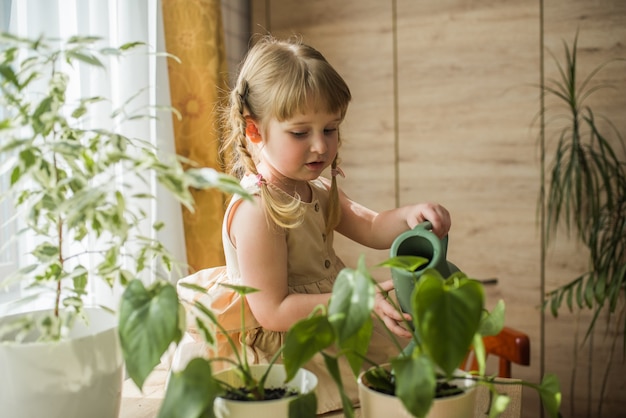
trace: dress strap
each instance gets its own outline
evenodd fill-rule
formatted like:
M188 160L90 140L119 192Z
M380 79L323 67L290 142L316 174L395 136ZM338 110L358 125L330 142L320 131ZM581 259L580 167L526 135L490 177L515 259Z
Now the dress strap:
M227 217L226 230L227 234L230 235L230 229L234 215L235 212L238 206L242 203L243 199L239 199L234 202L233 203L229 209Z

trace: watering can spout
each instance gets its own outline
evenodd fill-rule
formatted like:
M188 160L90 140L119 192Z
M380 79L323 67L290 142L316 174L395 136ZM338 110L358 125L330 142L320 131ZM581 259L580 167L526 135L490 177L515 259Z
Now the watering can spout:
M425 258L428 262L413 272L406 271L392 268L392 277L400 305L403 311L409 313L411 312L410 300L414 286L416 282L424 271L431 268L436 269L445 279L453 273L460 270L455 265L447 261L448 235L440 239L432 231L432 226L431 222L427 221L417 225L412 229L401 234L393 241L390 251L390 257L403 256L417 256Z

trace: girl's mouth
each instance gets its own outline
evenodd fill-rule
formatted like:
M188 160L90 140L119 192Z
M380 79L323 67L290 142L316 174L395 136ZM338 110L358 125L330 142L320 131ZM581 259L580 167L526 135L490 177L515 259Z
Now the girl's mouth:
M320 170L324 168L324 162L318 161L316 162L312 162L304 164L309 168L309 169L317 171L318 170Z

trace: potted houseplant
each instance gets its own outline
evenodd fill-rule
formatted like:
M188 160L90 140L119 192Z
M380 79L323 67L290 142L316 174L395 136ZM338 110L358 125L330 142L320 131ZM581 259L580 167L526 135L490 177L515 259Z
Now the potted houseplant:
M388 393L399 398L406 416L424 417L433 408L438 387L445 388L453 384L460 392L464 392L475 384L487 385L493 394L492 415L497 415L506 408L506 398L495 390L492 377L485 375L485 358L482 336L497 334L503 325L504 305L501 301L491 313L485 311L483 285L458 270L445 279L434 267L423 271L412 293L412 322L406 325L412 330L412 341L394 358L389 358L389 365L373 364L365 355L372 328L372 311L377 284L361 257L357 269L344 269L337 278L328 307L322 306L308 318L291 327L286 337L285 365L289 374L298 368L318 352L324 353L329 369L335 369L340 356L345 356L359 380L369 382L369 386ZM519 384L537 389L551 417L558 416L560 397L558 380L552 375L546 375L540 386L522 380ZM394 256L380 265L406 271L415 271L429 260L413 256ZM479 371L471 374L461 373L458 368L472 346L478 359ZM345 415L353 417L353 408L348 398L343 395ZM339 348L337 355L330 354L324 350L334 344ZM339 390L343 394L343 383L335 378ZM359 304L353 304L352 300L360 300Z
M570 312L576 310L590 310L594 314L583 339L588 343L601 313L607 313L607 329L616 339L626 331L626 321L623 315L626 275L626 147L623 136L607 118L597 114L588 103L589 97L604 89L614 87L609 82L595 82L594 77L611 62L624 61L616 59L607 61L597 66L584 79L579 79L578 38L577 33L571 46L564 41L564 64L552 53L559 77L548 79L545 85L541 86L546 98L554 101L541 113L549 116L546 131L551 138L553 131L556 142L552 156L543 158L551 164L547 173L542 165L542 185L539 204L545 206L545 218L543 222L544 246L556 239L558 229L562 228L581 245L588 256L588 270L547 293L544 306L556 318L565 305ZM598 404L598 416L602 415L602 403L607 385L608 372L614 363L612 348L606 366ZM546 145L542 140L542 152L545 153ZM572 391L576 380L572 379Z
M204 302L202 295L208 295L208 289L198 283L197 279L201 277L210 270L201 271L179 282L179 286L192 292L193 296L189 298L181 297L186 303L188 321L193 321L199 333L208 344L213 344L217 338L225 337L221 344L228 344L234 354L233 358L216 355L211 357L197 357L190 360L183 370L173 372L169 377L163 403L159 411L159 418L178 417L194 418L199 417L220 417L252 416L272 418L297 418L316 417L316 401L315 390L317 383L316 375L305 369L299 367L288 379L283 364L276 364L282 353L282 347L267 364L249 364L245 343L239 352L238 346L217 316ZM229 287L239 294L241 302L241 330L246 330L246 314L245 295L257 291L251 287L223 284L218 285ZM213 365L224 362L231 366L216 372Z
M167 328L169 315L180 312L174 287L165 278L174 261L164 246L151 236L163 226L163 222L147 223L141 204L151 203L156 197L149 191L151 182L160 185L188 208L194 209L189 187L204 188L217 187L227 191L242 192L237 181L207 168L184 169L183 160L178 158L165 159L149 141L125 136L121 127L126 122L144 117L125 108L116 110L100 124L96 123L97 106L107 102L101 97L70 98L69 90L79 81L77 69L104 70L108 58L118 59L143 45L130 42L117 48L99 47L101 40L93 37L72 37L64 41L44 38L25 39L3 32L0 36L3 46L0 52L0 105L5 116L0 122L0 173L8 176L8 190L3 190L2 199L11 199L15 207L18 237L28 234L34 244L25 250L31 259L12 276L0 278L0 288L17 283L49 302L45 310L16 314L2 318L0 325L0 367L3 371L0 396L3 413L14 418L36 416L118 416L124 363L134 371L136 358L147 354L132 351L145 347L126 345L122 355L118 335L117 316L102 308L90 306L88 282L97 280L108 286L128 286L144 289L152 306L157 306L162 335L150 343L152 352L160 350L165 340L176 341L181 334L177 323ZM155 281L146 290L138 278L147 271Z

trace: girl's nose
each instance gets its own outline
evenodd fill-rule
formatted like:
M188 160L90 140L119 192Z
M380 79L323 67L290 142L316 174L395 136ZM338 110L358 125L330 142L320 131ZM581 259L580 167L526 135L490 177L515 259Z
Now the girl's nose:
M311 147L311 151L320 154L324 154L327 150L326 138L325 137L323 132L318 134L313 135L312 140Z

